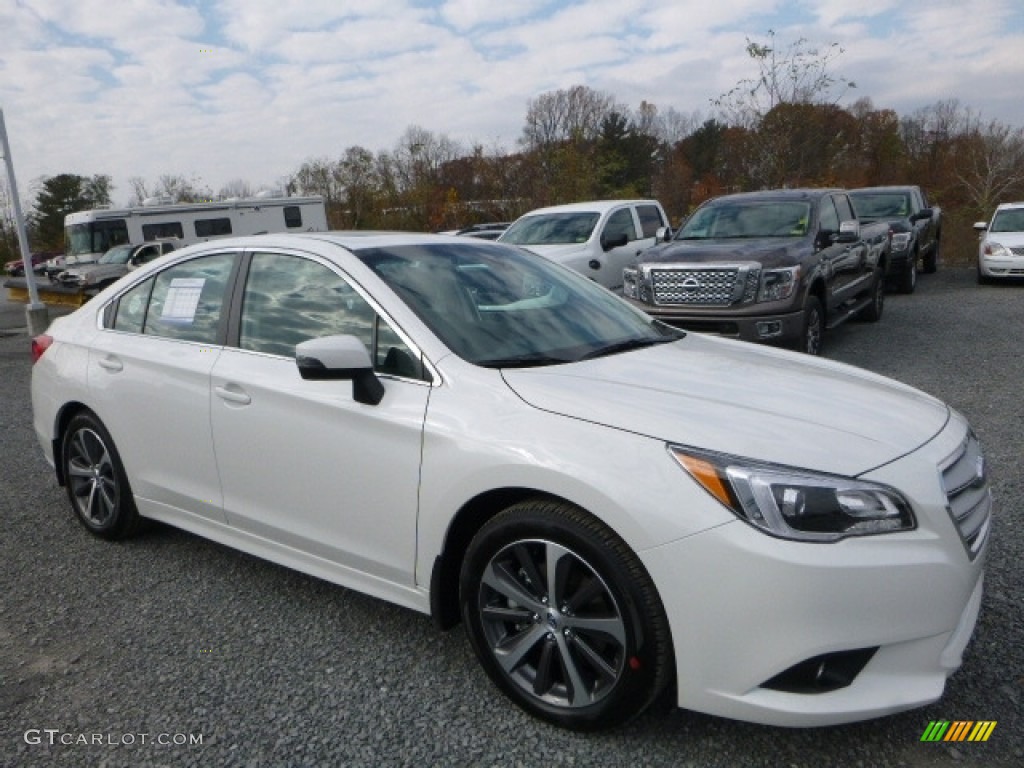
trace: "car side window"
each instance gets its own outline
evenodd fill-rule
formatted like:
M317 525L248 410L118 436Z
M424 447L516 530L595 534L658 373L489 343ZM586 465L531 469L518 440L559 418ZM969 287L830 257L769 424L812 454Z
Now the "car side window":
M655 237L658 229L667 226L658 207L653 205L638 205L636 208L642 231L642 238Z
M836 205L840 221L851 221L857 218L849 199L846 195L838 195L833 198Z
M298 255L275 253L255 253L252 257L242 302L239 344L241 349L294 358L296 345L306 340L331 335L348 334L358 337L370 351L376 371L422 379L419 362L397 334L345 279L324 265Z
M150 278L129 290L121 296L117 303L117 309L112 327L114 330L132 333L142 333L147 307L155 278Z
M623 208L615 211L611 214L605 226L604 233L605 238L612 239L625 233L628 242L633 241L637 239L637 234L631 210L628 208Z
M224 304L226 287L236 258L234 254L223 253L201 257L177 264L162 271L155 277L152 292L146 313L143 332L148 335L206 343L217 343L219 326Z
M819 215L820 231L825 231L834 233L839 231L839 217L836 210L835 205L831 196L826 196L821 199Z

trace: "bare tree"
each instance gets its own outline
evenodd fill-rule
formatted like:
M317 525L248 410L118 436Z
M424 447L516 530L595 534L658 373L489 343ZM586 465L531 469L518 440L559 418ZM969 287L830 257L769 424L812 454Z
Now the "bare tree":
M249 182L239 178L228 181L218 192L218 198L249 198L253 196L254 190L252 186Z
M142 177L134 176L128 179L129 186L132 191L132 195L129 201L129 205L141 205L149 195L146 182Z
M966 190L970 204L981 214L986 215L999 203L1024 191L1024 129L1011 127L993 120L982 129L975 130L966 137L966 151L959 154L957 177Z
M528 102L526 121L522 142L528 149L544 148L560 142L571 140L592 141L600 135L601 126L611 112L626 112L627 108L617 104L613 96L578 84L566 90L547 92Z
M855 83L830 71L835 61L845 50L834 42L821 49L813 46L803 37L780 50L775 44L776 33L769 29L767 43L759 43L747 38L746 54L756 63L759 71L756 77L742 79L731 89L712 101L729 123L744 127L753 127L774 108L781 104L836 104L847 91L856 87Z

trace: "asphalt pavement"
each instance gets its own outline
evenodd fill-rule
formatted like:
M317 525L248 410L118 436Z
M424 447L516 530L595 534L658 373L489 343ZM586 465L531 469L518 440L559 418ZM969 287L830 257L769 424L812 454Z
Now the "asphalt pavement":
M753 725L672 709L658 709L615 731L588 735L563 731L532 719L495 691L475 660L461 629L440 633L427 617L248 556L168 527L155 525L135 539L114 545L89 536L74 518L35 441L30 418L30 364L22 305L1 307L0 351L0 766L642 766L931 767L1024 765L1024 613L1022 597L1024 458L1024 285L976 286L971 269L922 275L915 295L889 295L881 323L851 323L826 336L825 355L903 380L949 402L968 416L985 447L996 503L983 606L975 636L940 702L917 710L848 726L794 730ZM921 742L928 725L936 720L997 722L986 743ZM758 653L757 636L749 638L750 653Z

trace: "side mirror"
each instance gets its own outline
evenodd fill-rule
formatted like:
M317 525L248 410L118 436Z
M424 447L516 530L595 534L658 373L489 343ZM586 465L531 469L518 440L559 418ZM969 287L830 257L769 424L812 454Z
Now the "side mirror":
M988 228L988 223L983 221L981 222L975 222L972 228L980 232L985 232Z
M628 237L626 233L621 233L612 237L602 236L601 239L601 246L604 251L608 251L616 247L620 247L626 245L628 242Z
M841 221L838 234L834 242L841 243L854 243L860 240L860 225L858 221L854 220Z
M368 349L359 339L351 335L335 335L308 340L296 345L296 362L301 378L308 380L351 380L353 384L353 398L358 402L370 405L378 405L386 391L374 372Z
M671 240L673 233L672 227L659 227L656 232L656 242L667 242Z
M924 208L919 211L911 216L910 219L911 223L923 220L929 220L933 217L933 212L931 208Z

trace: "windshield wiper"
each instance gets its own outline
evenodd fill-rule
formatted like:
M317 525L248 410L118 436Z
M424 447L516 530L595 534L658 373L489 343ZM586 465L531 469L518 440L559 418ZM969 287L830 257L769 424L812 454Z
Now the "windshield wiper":
M536 367L568 363L572 360L534 353L515 356L475 361L477 365L488 368L515 368Z
M635 338L613 343L589 352L579 358L580 361L587 360L656 345L675 341L682 337L678 336L668 336L660 338Z

